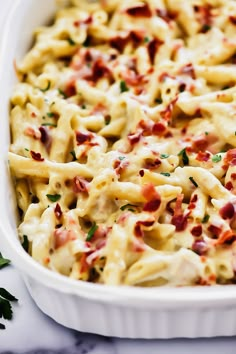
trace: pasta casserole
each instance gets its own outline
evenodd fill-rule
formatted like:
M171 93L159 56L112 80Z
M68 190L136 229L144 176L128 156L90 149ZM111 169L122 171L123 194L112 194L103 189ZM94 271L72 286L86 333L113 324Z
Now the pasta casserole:
M52 24L35 29L35 44L20 62L15 63L19 82L12 93L10 118L11 136L9 163L14 180L20 217L18 232L23 246L35 260L51 270L75 279L110 285L161 286L211 285L235 283L236 267L236 23L236 2L232 0L105 0L95 1L74 0L58 10Z

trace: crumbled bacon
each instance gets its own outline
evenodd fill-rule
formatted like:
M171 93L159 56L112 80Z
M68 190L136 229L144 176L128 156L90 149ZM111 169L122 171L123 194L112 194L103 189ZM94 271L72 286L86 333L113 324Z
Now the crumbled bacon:
M144 168L152 170L152 169L156 169L157 167L161 165L161 163L162 163L160 159L157 158L155 159L154 160L149 158L150 159L146 159L143 166Z
M140 170L139 173L139 174L142 178L144 175L144 170Z
M75 95L76 95L76 77L72 76L66 84L65 89L64 87L64 92L66 97L71 97Z
M54 249L57 249L63 246L70 241L77 239L73 231L71 230L64 230L60 228L55 230L53 235L54 239Z
M142 132L138 132L133 134L128 134L128 139L131 145L135 145L136 144L140 141L142 134Z
M211 156L209 152L205 152L199 151L196 157L196 160L203 162L207 162L209 160L210 156Z
M191 210L195 209L197 200L198 200L198 195L196 194L194 194L191 199L190 202L189 206L188 207L189 210Z
M221 166L225 169L227 169L229 165L232 166L236 166L236 148L228 150L224 158L224 166Z
M202 135L194 137L192 140L192 145L191 147L193 152L199 153L199 151L203 151L204 152L207 148L210 152L212 150L212 146L218 139L218 137L212 134L207 135L203 135L202 133Z
M155 56L160 46L164 43L163 41L158 39L159 38L155 38L149 42L147 46L147 51L148 49L149 58L152 65L154 62Z
M128 167L129 163L129 161L127 160L115 160L113 166L113 167L115 170L117 175L119 175Z
M234 216L235 212L234 207L232 203L228 202L226 205L221 208L219 212L221 217L224 219L232 219Z
M126 9L126 13L130 16L137 17L144 17L148 18L152 17L152 12L148 4L144 3L133 7Z
M81 25L87 25L92 23L93 19L91 15L86 18L87 19L81 20L77 20L73 22L73 24L75 27L79 27Z
M234 187L233 186L232 182L230 181L225 184L225 188L230 191L233 190Z
M142 193L144 197L147 201L144 205L143 208L144 211L153 212L157 211L159 209L161 202L161 198L159 194L155 189L154 185L151 183L147 184L145 184L142 188Z
M151 200L144 204L143 209L145 211L150 212L154 212L158 210L160 206L161 202L161 198L160 197L157 199Z
M196 79L196 77L193 65L192 63L189 63L185 65L181 68L179 73L181 74L185 74L190 76L192 79Z
M121 35L111 38L109 42L110 46L116 49L120 52L123 52L124 48L126 47L128 43L131 43L135 48L142 43L144 39L144 35L143 31L133 30L123 35Z
M216 241L216 245L223 244L231 245L232 243L236 241L236 235L232 230L228 230L224 232L220 235L220 236L218 240Z
M54 213L57 219L59 220L60 219L62 215L62 211L60 206L57 202L55 209L54 207Z
M41 138L41 135L39 131L38 130L31 127L27 127L24 131L24 134L27 136L32 137L37 140Z
M212 225L209 226L207 230L212 233L214 237L218 237L220 234L222 230L222 228L220 227L218 227L212 224Z
M172 12L168 11L165 9L156 9L156 14L166 22L169 23L175 19L178 15L177 12Z
M202 255L206 254L207 250L208 252L208 247L205 241L203 240L195 240L193 244L192 245L192 250L196 253L201 256Z
M164 110L160 112L161 117L167 121L170 121L171 120L174 107L178 99L178 96L172 100L171 101Z
M192 235L197 237L201 236L202 232L202 225L196 225L198 226L194 226L191 231L191 233Z
M164 134L165 131L166 133L166 129L167 129L164 123L158 122L154 124L152 130L153 135L160 136Z
M196 13L196 17L199 22L201 25L201 32L205 33L206 31L210 29L210 27L213 23L213 21L212 6L209 4L207 4L203 6L195 6L194 9Z
M236 180L236 173L232 173L231 175L231 179L234 180Z
M102 58L98 58L94 63L92 67L92 74L84 77L85 79L90 80L93 82L96 82L102 78L107 78L110 80L112 80L113 76L110 70L107 65Z
M150 120L140 120L137 126L137 129L141 128L143 132L142 133L143 136L147 136L152 134L153 127L154 125L153 121L149 119Z
M136 237L143 237L144 235L144 233L142 227L149 227L153 225L155 221L156 220L147 220L145 221L137 221L134 228L134 233Z
M176 230L177 232L186 230L187 225L187 219L189 215L189 211L188 213L184 215L182 209L182 203L184 196L183 194L179 194L177 197L177 198L174 210L174 214L171 220L171 222L176 228Z
M39 129L39 130L41 134L41 136L40 141L44 144L47 151L49 151L51 146L52 140L52 139L47 128L43 126L42 125Z
M76 137L77 145L80 145L85 143L86 142L90 142L92 137L90 133L89 134L85 133L84 133L77 131L76 133Z
M75 176L77 177L74 177L73 182L73 189L74 193L87 193L88 191L89 182L85 179L79 176Z
M45 160L44 159L41 155L40 153L35 152L31 150L30 153L32 158L37 161L41 162Z
M236 25L236 16L231 16L233 15L229 16L229 18L230 22L234 25Z

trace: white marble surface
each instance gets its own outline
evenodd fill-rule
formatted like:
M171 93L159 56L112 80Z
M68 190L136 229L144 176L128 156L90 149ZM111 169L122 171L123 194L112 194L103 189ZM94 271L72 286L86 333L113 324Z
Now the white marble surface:
M95 335L84 334L70 330L59 325L50 319L40 311L30 297L17 271L12 267L8 267L0 271L0 287L5 287L19 299L19 303L14 306L14 317L12 321L5 321L6 330L0 330L0 354L88 354L181 354L236 354L236 337L226 338L202 339L187 340L185 339L165 340L129 340L99 337ZM0 0L0 36L2 32L3 21L11 5L16 0ZM1 250L1 237L0 239L0 252Z

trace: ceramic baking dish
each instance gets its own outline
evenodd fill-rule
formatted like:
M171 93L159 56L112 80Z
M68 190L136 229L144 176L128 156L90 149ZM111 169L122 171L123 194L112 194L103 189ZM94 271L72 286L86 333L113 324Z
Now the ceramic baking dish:
M1 123L0 136L0 208L1 212L0 233L0 247L21 272L29 291L37 305L47 314L63 325L82 331L112 336L135 338L203 337L236 335L236 286L193 287L179 288L158 288L116 287L93 284L80 281L75 281L47 270L34 261L22 248L17 237L16 226L16 207L11 180L8 169L7 154L9 143L9 125L8 121L9 109L9 98L16 80L13 63L15 59L19 60L30 47L34 28L49 21L56 9L55 0L16 0L5 23L0 54L0 95L1 99L0 110Z

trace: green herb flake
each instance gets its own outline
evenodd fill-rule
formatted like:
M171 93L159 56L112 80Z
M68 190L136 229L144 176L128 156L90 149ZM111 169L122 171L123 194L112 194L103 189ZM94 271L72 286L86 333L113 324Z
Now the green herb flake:
M128 91L129 91L129 88L127 86L125 81L123 80L121 81L120 82L120 89L121 93Z
M161 159L165 159L169 157L169 155L167 154L161 154L160 157Z
M236 135L236 130L234 133L235 137Z
M128 209L128 210L132 209L133 212L134 210L133 211L132 207L136 207L136 205L134 205L127 203L129 204L126 204L120 207L120 210L124 211L124 210Z
M56 202L60 200L61 196L60 194L53 194L55 195L50 194L46 194L47 198L52 202Z
M125 159L125 156L120 156L117 158L121 161Z
M73 39L69 37L67 40L70 45L72 46L76 45L76 43Z
M64 97L65 99L68 98L68 97L64 91L60 89L58 89L58 93Z
M29 149L27 148L25 148L25 151L29 152Z
M186 152L186 148L183 149L178 153L179 154L177 155L182 157L182 161L184 165L185 166L189 164L189 159Z
M155 101L155 103L159 103L159 104L163 103L163 100L160 98L156 98Z
M204 33L205 33L211 29L211 26L207 24L204 24L202 27L201 31Z
M206 214L201 221L203 223L207 223L209 221L210 215Z
M86 109L86 105L84 104L82 104L81 107L82 109Z
M49 90L51 86L51 82L49 79L48 82L47 86L43 89L38 87L38 88L40 91L45 92Z
M207 137L209 134L209 132L206 131L205 134Z
M160 174L164 176L169 177L171 176L171 174L167 172L161 172Z
M196 182L193 177L189 177L189 179L196 188L198 187L198 184Z
M27 235L23 235L23 239L22 246L27 253L28 253L29 249L29 241Z
M6 266L10 264L10 260L4 258L0 252L0 269L1 269Z
M48 122L47 123L43 123L42 126L46 126L57 127L57 124Z
M222 158L221 155L217 155L217 154L212 157L212 162L216 163L221 161Z
M105 125L109 125L111 121L111 116L109 115L107 115L104 117Z
M47 112L47 116L50 118L52 118L56 115L52 112Z
M74 150L73 150L71 151L70 152L71 156L72 154L73 161L76 161L77 160L76 155Z
M150 39L147 35L144 39L144 43L146 43L150 42Z
M88 232L86 239L86 241L91 241L91 240L93 237L95 233L98 228L98 225L94 222L92 226Z

